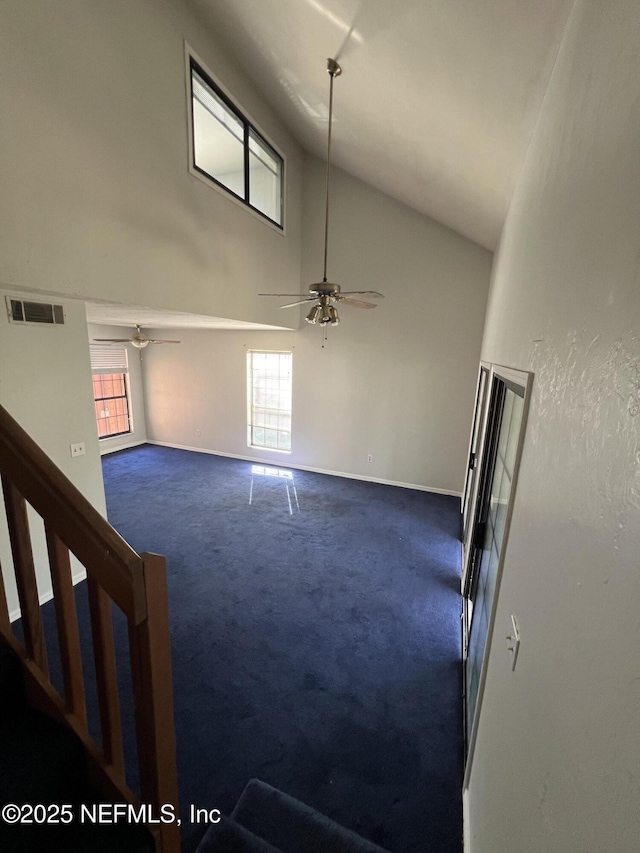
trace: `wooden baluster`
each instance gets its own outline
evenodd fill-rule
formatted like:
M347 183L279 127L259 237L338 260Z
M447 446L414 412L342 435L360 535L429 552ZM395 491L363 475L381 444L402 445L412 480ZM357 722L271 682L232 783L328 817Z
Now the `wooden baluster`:
M142 553L147 609L147 619L136 625L129 621L129 632L132 676L134 695L142 801L153 805L157 809L162 803L173 803L177 811L178 801L170 639L165 559L161 556ZM177 824L161 825L162 853L177 853L181 848Z
M87 723L86 707L80 644L75 599L73 588L69 551L45 520L45 530L51 573L59 641L65 696L66 710L74 714L86 727Z
M111 607L111 600L101 587L88 576L87 582L98 695L101 724L103 754L107 765L111 765L125 779L125 771L120 711Z
M5 589L3 574L1 564L0 566L0 634L7 636L12 635L12 632Z
M26 501L11 481L3 475L2 479L7 519L25 639L27 653L47 676L49 674L33 556L27 512Z

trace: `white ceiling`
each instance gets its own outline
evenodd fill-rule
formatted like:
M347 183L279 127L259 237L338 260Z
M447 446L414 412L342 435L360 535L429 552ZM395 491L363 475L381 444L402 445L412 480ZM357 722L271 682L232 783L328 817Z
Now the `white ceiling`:
M228 330L234 329L247 330L282 330L283 327L259 324L180 312L172 312L112 302L86 302L87 323L130 327L133 334L136 325L141 325L144 329L155 328L188 329L205 329Z
M306 149L323 157L326 148L328 87L327 57L339 58L344 73L335 82L333 163L488 248L494 249L543 97L572 0L190 0Z

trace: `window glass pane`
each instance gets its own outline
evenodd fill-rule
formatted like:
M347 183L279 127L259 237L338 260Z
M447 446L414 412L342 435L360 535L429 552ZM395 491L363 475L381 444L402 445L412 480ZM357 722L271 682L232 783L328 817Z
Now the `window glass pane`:
M241 121L195 71L192 71L194 160L196 166L240 197L245 198L244 152L244 127Z
M282 161L251 129L249 137L249 180L250 196L249 201L251 205L279 224L282 224L281 203L282 181Z
M292 388L291 377L292 355L288 353L249 352L247 357L248 379L248 394L249 442L251 446L288 451L291 449L291 424Z
M116 374L93 374L93 382L95 414L99 438L106 438L131 432L130 413L126 375L122 373Z
M201 172L209 176L250 206L281 227L283 223L283 189L284 163L282 158L261 136L246 117L193 60L191 68L192 106L191 112L194 166Z
M113 379L111 375L103 376L101 384L101 397L112 397L114 393L113 388Z

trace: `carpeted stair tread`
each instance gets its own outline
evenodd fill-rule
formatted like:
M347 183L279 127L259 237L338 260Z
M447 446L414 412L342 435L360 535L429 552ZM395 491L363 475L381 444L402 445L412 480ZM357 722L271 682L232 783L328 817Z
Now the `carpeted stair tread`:
M279 849L251 832L246 828L226 816L222 816L219 822L215 824L211 824L198 847L196 853L283 853Z
M252 779L245 788L231 816L233 820L272 844L284 853L386 853L383 849L342 826L309 806L257 779Z

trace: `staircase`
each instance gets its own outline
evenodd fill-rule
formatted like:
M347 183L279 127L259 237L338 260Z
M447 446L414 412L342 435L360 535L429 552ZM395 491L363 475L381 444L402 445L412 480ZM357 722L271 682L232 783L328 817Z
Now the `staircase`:
M2 699L0 710L0 805L14 804L22 807L22 817L26 822L8 823L13 813L9 807L6 820L0 820L0 849L5 853L28 853L55 849L59 853L110 853L117 848L128 853L153 853L155 846L154 837L144 825L127 823L101 824L92 822L96 804L108 799L92 782L82 744L69 728L30 708L26 700L24 680L19 656L0 639L0 695ZM36 804L47 805L48 809L36 808Z
M160 815L178 815L178 804L165 559L154 554L136 554L0 405L0 475L24 640L19 639L10 620L2 570L0 579L0 853L176 853L180 851L179 821L162 822ZM250 780L231 815L210 826L198 848L198 853L382 853L386 852L291 797L258 780ZM111 604L120 608L127 621L135 716L140 798L128 787L123 744ZM51 682L37 586L28 506L43 520L54 601L63 685L59 693ZM71 569L71 553L85 566L101 734L99 743L89 734L82 657Z
M164 823L158 820L163 804L178 809L168 609L164 558L151 554L136 554L0 405L0 473L24 642L17 638L10 620L2 570L0 574L0 808L8 804L53 807L48 811L21 812L33 822L12 824L0 818L0 850L4 853L32 853L49 850L95 853L117 850L121 853L180 853L178 822ZM123 744L111 604L118 606L127 620L135 720L140 797L128 786ZM43 521L54 602L64 689L59 693L51 682L37 587L29 505ZM94 664L100 719L100 742L93 739L88 727L82 656L71 571L71 554L86 568ZM114 823L108 813L116 802L140 815L141 803L149 810L145 824ZM94 803L106 803L107 822L82 821ZM55 806L69 805L67 816L56 813ZM61 824L42 823L57 816Z
M254 779L249 782L230 817L221 817L219 822L210 826L197 849L197 853L386 853L381 848L336 823L305 804L259 780Z

